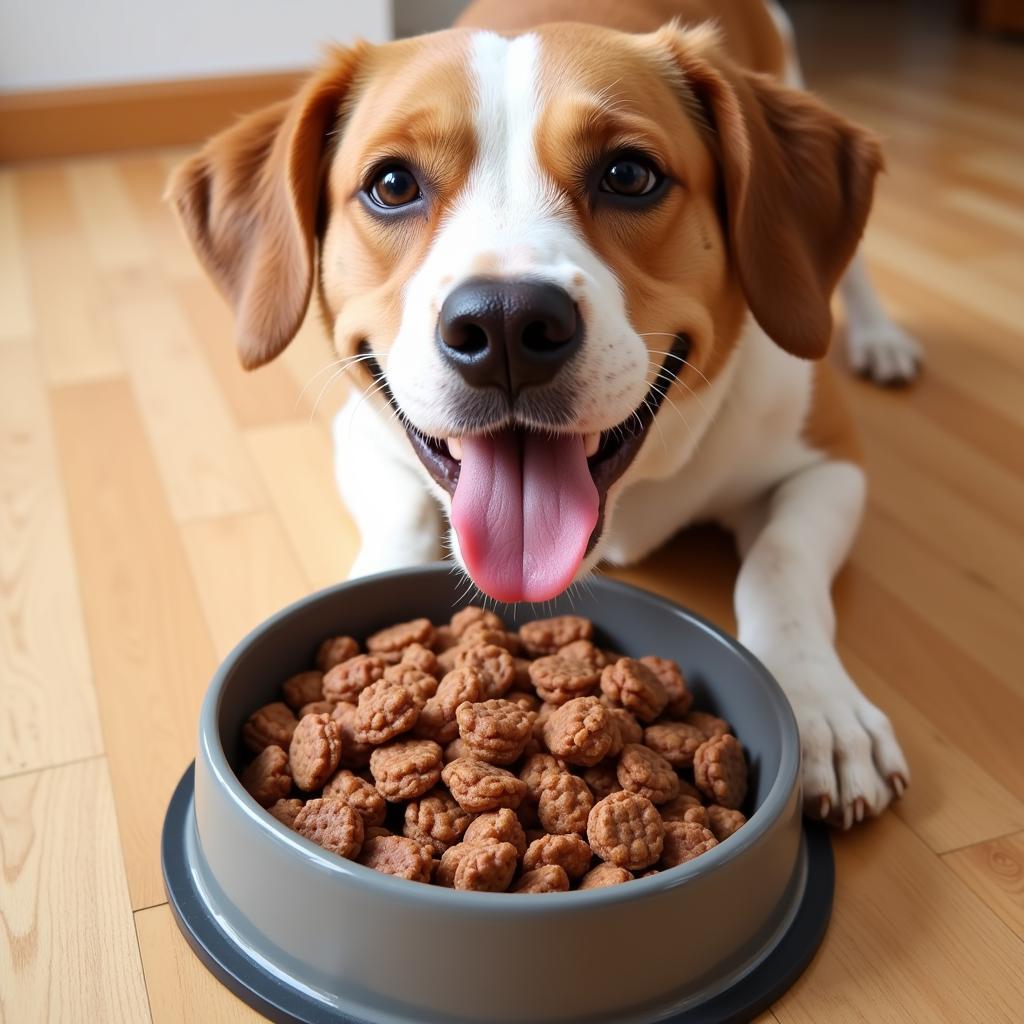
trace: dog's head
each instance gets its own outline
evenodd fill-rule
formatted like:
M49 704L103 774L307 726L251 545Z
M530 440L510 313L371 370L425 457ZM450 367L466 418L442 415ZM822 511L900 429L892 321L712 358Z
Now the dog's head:
M297 333L315 284L339 354L367 354L360 366L383 383L379 398L396 406L413 448L450 505L456 544L472 578L499 600L543 600L561 591L598 553L606 503L627 472L642 472L644 441L668 391L682 408L725 368L748 311L779 346L798 357L820 358L830 341L830 295L863 230L880 157L875 141L809 97L738 69L723 55L711 30L666 28L645 37L580 26L554 25L514 38L460 29L381 46L336 51L295 99L242 119L177 171L170 189L191 239L207 269L235 308L241 362L253 368L277 356Z

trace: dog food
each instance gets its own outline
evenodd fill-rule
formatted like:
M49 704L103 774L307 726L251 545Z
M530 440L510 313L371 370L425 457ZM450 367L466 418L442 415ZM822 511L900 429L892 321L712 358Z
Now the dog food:
M616 885L688 862L732 836L746 822L747 766L742 746L724 719L695 708L680 666L662 657L627 658L603 647L589 620L572 615L533 621L513 633L496 613L470 605L439 626L423 618L381 629L361 643L347 634L323 639L312 660L315 667L283 679L279 699L254 710L242 728L241 745L248 759L239 773L243 786L273 818L331 852L393 877L469 891L547 893Z

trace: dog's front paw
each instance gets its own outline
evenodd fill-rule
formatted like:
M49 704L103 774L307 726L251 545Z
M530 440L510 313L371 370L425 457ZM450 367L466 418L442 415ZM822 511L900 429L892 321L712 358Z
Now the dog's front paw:
M879 384L889 386L909 383L919 375L923 357L920 344L895 323L887 319L871 321L862 325L850 323L847 329L847 346L850 363L855 372Z

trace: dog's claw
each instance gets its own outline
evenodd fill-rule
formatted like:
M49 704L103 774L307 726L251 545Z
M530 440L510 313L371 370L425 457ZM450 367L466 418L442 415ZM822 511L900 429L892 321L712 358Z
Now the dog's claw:
M854 802L853 809L853 814L854 820L858 823L863 822L866 812L866 801L862 798L858 797Z
M831 800L826 796L822 796L820 800L819 809L819 816L822 821L827 821L831 808Z
M891 775L889 780L897 799L902 798L907 786L905 779L898 772Z

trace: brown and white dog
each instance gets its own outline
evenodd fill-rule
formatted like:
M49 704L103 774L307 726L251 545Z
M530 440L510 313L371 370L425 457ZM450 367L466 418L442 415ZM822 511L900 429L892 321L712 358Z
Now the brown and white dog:
M241 361L254 368L278 356L298 330L315 287L339 356L349 358L376 391L351 399L335 425L337 481L363 536L353 575L435 560L449 532L451 549L480 589L500 601L544 600L560 592L603 559L619 565L641 559L690 521L717 520L735 531L743 559L735 595L740 637L780 679L800 722L806 809L844 826L883 810L908 781L908 769L887 718L861 694L836 655L830 585L853 540L865 500L865 478L851 425L822 358L831 335L830 297L841 276L852 362L881 381L911 377L917 366L917 348L884 314L854 256L882 160L876 140L802 91L785 15L760 0L477 0L453 30L383 45L337 49L294 99L240 120L177 170L170 191L205 268L235 307Z

